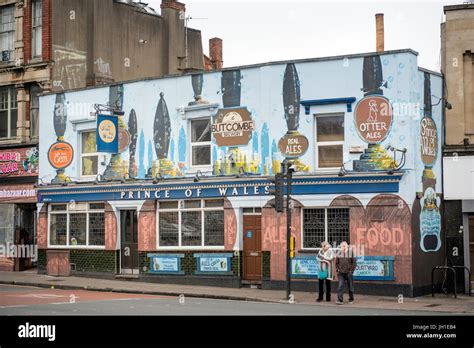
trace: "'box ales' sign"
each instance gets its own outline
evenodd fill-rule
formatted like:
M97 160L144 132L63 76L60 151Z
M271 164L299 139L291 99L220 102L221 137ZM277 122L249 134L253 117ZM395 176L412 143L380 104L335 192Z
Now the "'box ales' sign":
M297 158L303 156L307 152L309 145L309 141L305 136L295 132L291 133L289 132L279 140L279 149L282 154L287 158Z

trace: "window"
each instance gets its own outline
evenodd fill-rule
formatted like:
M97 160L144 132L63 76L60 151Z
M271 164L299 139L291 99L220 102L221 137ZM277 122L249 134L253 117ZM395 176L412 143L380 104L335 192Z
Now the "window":
M211 121L210 117L205 119L193 120L191 122L191 167L202 166L207 166L211 165Z
M33 138L37 138L39 133L39 95L43 90L37 85L32 85L30 88L30 136Z
M98 161L99 163L98 154L96 151L96 130L92 131L81 132L81 169L80 176L83 177L93 176L97 176L98 172Z
M162 202L159 204L158 215L159 247L222 247L224 244L224 213L222 200L190 200L188 201L182 201Z
M333 115L325 116L316 116L316 144L317 166L318 169L332 169L336 168L339 169L343 163L344 124L344 115Z
M32 0L32 57L37 58L42 56L42 0Z
M14 15L15 5L9 5L0 7L0 48L1 58L2 62L10 62L14 60L14 52L15 30L15 22Z
M69 204L51 205L49 209L49 246L105 246L105 231L104 204L94 203L89 204L85 203L77 203L73 205Z
M336 243L337 246L343 241L349 242L350 237L349 220L349 208L305 208L303 211L303 248L319 248L322 241L327 241L331 244Z
M0 138L11 138L16 137L17 133L17 96L15 88L9 87L0 88Z

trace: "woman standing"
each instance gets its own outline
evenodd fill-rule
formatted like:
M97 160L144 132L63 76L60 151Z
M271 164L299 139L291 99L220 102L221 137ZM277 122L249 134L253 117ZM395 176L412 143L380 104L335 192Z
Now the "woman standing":
M321 243L321 248L317 256L320 271L318 276L319 280L319 296L316 302L320 302L323 300L324 290L324 283L326 283L326 301L331 302L331 281L334 277L334 266L333 268L334 253L329 243L325 241Z

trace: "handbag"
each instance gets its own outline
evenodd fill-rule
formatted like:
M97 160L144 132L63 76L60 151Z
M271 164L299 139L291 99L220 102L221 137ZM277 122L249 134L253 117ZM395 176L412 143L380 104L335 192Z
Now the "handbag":
M318 274L318 278L321 280L323 280L327 279L328 275L328 265L321 263L321 266Z

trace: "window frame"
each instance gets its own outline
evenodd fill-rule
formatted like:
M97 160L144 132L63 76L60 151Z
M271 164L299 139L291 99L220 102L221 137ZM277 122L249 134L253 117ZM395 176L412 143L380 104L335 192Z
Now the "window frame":
M43 11L43 5L42 0L31 0L31 41L32 39L31 46L31 53L32 59L40 59L42 56L42 29L43 25L42 21ZM41 19L39 25L36 21L35 11L38 9L38 3L41 11L39 18ZM37 45L37 34L40 33L39 46L38 48ZM39 54L37 53L39 47Z
M86 133L96 133L96 129L85 129L78 132L79 136L80 149L80 153L79 160L80 158L79 169L79 178L82 180L88 180L95 179L99 173L100 167L101 166L100 161L100 153L96 151L97 152L93 152L84 154L83 151L83 134ZM97 173L92 175L83 175L83 158L86 157L95 157L93 156L97 157ZM97 148L97 138L96 140L96 150Z
M304 222L304 210L313 209L324 209L324 237L323 241L328 241L333 247L332 240L329 240L328 221L328 209L347 209L349 214L348 221L349 226L348 231L348 240L345 241L350 245L350 207L330 206L332 207L312 206L308 206L303 208L302 208L300 220L301 230L301 250L312 251L310 250L318 251L322 248L318 247L314 248L304 247L304 233L305 229ZM335 250L339 250L336 247Z
M16 30L15 9L15 4L7 4L0 7L0 41L2 35L5 34L7 38L12 36L11 47L8 47L9 57L8 61L1 60L0 62L6 64L10 63L15 61L15 34ZM7 24L12 24L12 29L8 30L3 30L4 25L1 19L3 19L3 10L11 10L12 21ZM5 49L1 52L6 51Z
M212 116L206 116L202 117L194 118L190 119L188 123L189 123L188 129L190 137L189 146L189 166L191 171L195 171L200 170L205 171L212 170L213 159L212 158L212 133L210 129L211 135L210 141L200 142L192 142L192 130L193 132L192 123L198 121L208 120L212 128ZM208 164L197 165L193 165L193 146L209 146L210 158L210 163Z
M91 209L90 206L92 204L104 204L104 202L86 202L86 210L70 210L70 207L68 203L56 203L48 205L48 221L47 238L47 242L48 248L65 249L88 249L105 250L106 239L105 236L105 209ZM84 212L86 215L86 245L70 245L70 214L83 214ZM104 213L104 245L89 245L89 213ZM61 245L51 244L51 215L58 215L61 214L66 214L67 218L66 223L66 245ZM62 205L66 205L66 210L61 210L53 211L52 208L54 206L60 206ZM83 202L79 203L83 205Z
M314 127L313 131L315 142L314 148L315 150L315 167L317 171L322 172L335 172L340 170L341 166L335 167L319 167L319 147L330 146L335 146L342 145L342 165L344 162L344 152L345 132L346 128L345 127L345 112L335 112L337 113L314 114ZM342 116L344 121L343 134L343 140L337 141L325 141L319 142L317 133L318 127L318 118L329 117L341 117Z
M17 124L18 122L18 100L17 91L15 87L9 86L2 86L0 89L0 93L6 90L7 92L7 109L3 109L0 105L0 111L7 111L7 137L1 137L0 135L0 140L12 139L17 137L18 129L15 135L12 135L12 111L16 109L17 115ZM12 107L12 101L15 105L15 107ZM15 130L17 127L15 124Z
M225 221L223 217L224 226L223 231L223 245L215 246L205 246L205 212L216 211L222 211L224 215L224 202L220 199L191 199L187 200L168 200L171 202L178 202L177 208L165 209L160 208L160 203L169 201L163 201L157 203L156 218L156 242L157 250L225 250ZM189 212L192 211L201 211L201 245L197 246L182 246L182 212ZM169 212L178 212L178 245L172 246L160 246L160 213L166 213ZM205 207L205 201L211 201L213 200L218 200L223 202L222 207ZM184 205L186 201L200 201L200 208L185 208Z

